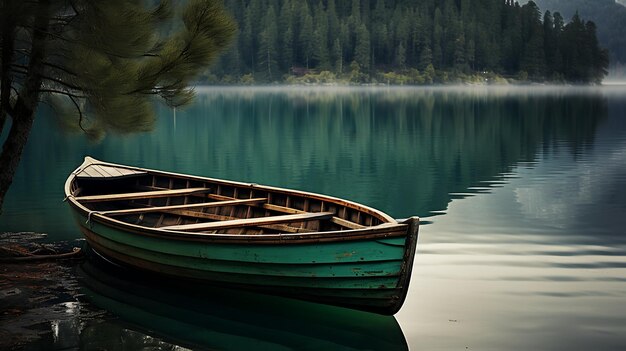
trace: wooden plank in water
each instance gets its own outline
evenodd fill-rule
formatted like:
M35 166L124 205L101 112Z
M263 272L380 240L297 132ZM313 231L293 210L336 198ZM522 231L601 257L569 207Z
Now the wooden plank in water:
M211 191L209 188L187 188L185 189L173 189L157 191L138 192L114 194L95 195L76 197L76 200L83 203L90 202L109 201L126 200L148 198L153 198L173 196L179 196L204 193Z
M176 205L139 208L99 212L100 214L108 216L124 215L154 212L160 212L181 209L204 208L220 207L240 205L255 204L265 202L267 198L254 198L252 199L248 199L234 200L200 203Z
M329 212L318 212L314 213L308 213L288 215L241 219L201 223L188 224L162 227L159 229L172 230L186 230L191 231L212 230L234 228L248 226L257 226L269 224L273 224L294 222L327 219L332 218L334 214Z

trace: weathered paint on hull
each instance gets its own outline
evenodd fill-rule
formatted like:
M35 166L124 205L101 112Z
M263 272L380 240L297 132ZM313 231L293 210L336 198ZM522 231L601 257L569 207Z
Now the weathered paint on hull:
M134 234L93 221L86 223L86 217L76 213L84 235L92 247L106 257L118 262L142 269L172 276L203 280L218 284L226 284L269 293L289 296L385 314L393 314L400 308L408 284L407 269L410 274L412 259L406 259L415 243L407 243L407 236L384 239L279 245L232 244L185 241Z

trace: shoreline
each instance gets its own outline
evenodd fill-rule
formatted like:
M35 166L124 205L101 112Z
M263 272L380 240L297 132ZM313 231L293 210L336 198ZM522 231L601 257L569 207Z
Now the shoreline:
M71 325L100 319L106 312L89 306L80 300L79 282L74 271L84 257L49 258L42 260L21 260L9 254L29 251L34 248L67 251L69 247L83 246L81 240L69 241L42 242L48 234L29 232L0 232L0 247L7 249L16 249L2 251L0 270L0 349L20 349L26 347L30 349L42 349L52 345L59 346L59 350L68 342L60 337L67 337L64 333L65 329L60 330L62 325ZM34 257L26 255L20 258Z
M197 85L192 87L199 97L209 94L234 94L249 93L284 94L307 98L312 94L321 96L329 94L336 95L347 95L356 93L371 94L388 94L392 95L433 93L438 94L448 93L453 94L469 94L484 95L490 97L524 95L532 96L547 95L568 95L593 94L611 95L616 94L624 94L626 89L626 82L608 82L601 85L544 84L444 84L422 85L345 85L313 84L275 84L253 85Z

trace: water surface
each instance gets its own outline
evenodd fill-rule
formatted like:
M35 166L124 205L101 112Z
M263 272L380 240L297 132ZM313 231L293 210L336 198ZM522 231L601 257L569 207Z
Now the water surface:
M49 110L41 110L0 220L0 231L33 231L50 233L49 240L66 240L80 237L63 201L63 181L86 155L113 162L312 191L354 200L380 209L397 218L419 215L423 220L408 300L395 318L409 347L414 350L520 350L539 349L562 350L609 350L626 348L626 147L626 87L620 86L590 88L537 86L526 88L481 87L411 88L200 88L194 105L176 112L161 106L153 132L109 137L97 144L61 130ZM112 325L142 336L149 327L128 327L123 317ZM178 341L164 338L173 344L186 345L183 335ZM310 321L312 316L304 314L300 322Z

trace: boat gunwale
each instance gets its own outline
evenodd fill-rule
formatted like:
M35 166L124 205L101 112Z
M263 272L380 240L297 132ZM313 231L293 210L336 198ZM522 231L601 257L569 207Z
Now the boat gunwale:
M352 201L325 195L303 191L256 184L197 176L116 164L102 161L87 156L82 164L68 176L64 188L66 198L70 205L90 221L96 221L106 226L137 234L167 239L219 242L242 242L263 244L308 243L314 242L333 241L365 240L407 236L407 224L398 223L395 219L381 211ZM253 188L274 193L289 194L318 200L331 202L357 210L379 218L384 223L364 228L329 231L320 231L308 233L283 233L255 235L204 233L170 230L148 227L124 222L101 214L86 207L76 199L71 190L71 186L83 169L94 164L98 164L146 172L148 174L235 186Z

